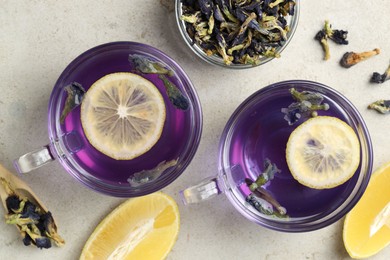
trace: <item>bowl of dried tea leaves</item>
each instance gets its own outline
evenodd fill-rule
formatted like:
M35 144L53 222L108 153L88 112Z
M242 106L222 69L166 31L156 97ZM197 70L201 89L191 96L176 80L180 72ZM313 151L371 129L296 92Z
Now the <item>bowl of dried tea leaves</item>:
M281 53L288 44L293 36L298 23L299 11L299 0L176 0L176 18L179 30L185 42L195 54L208 63L228 68L237 69L251 68L265 63L275 58L279 58Z

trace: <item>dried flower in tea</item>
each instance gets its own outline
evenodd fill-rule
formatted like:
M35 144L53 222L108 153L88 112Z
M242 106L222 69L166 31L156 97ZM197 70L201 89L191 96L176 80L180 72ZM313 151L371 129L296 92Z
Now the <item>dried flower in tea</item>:
M65 120L67 115L74 109L79 106L82 102L84 95L86 91L85 90L80 83L74 82L69 85L68 85L64 88L67 92L67 96L64 107L61 114L60 119L60 123L63 124Z
M162 64L156 61L154 61L144 56L136 54L132 54L134 55L129 55L128 59L134 68L136 72L140 73L149 74L158 74L160 79L162 80L168 96L172 104L178 109L187 110L189 106L189 103L187 99L182 93L177 86L172 83L167 76L171 77L171 76L175 75L173 71ZM188 17L189 20L197 18Z
M351 52L347 52L345 53L340 61L340 65L345 68L349 68L356 64L380 53L380 49L376 48L374 50L360 53Z
M275 164L274 164L267 158L264 162L264 166L265 170L259 175L255 181L253 181L250 179L246 178L245 181L246 184L252 193L247 196L246 201L261 213L269 215L273 215L277 217L287 217L286 213L287 213L286 209L280 205L280 203L265 189L262 186L271 181L274 177L276 173L280 173L280 171Z
M375 83L379 83L377 84L383 83L388 80L390 79L390 65L389 65L386 71L382 74L378 73L379 72L374 72L370 80L370 82Z
M323 96L319 93L310 91L304 91L300 92L295 89L291 87L290 92L293 98L296 102L291 103L287 108L281 108L281 112L285 114L284 119L289 123L287 124L292 125L295 123L303 116L309 117L312 116L317 116L317 111L320 110L325 110L325 111L329 109L329 104L325 103L322 104L323 100L324 100Z
M171 102L177 109L186 110L189 108L189 104L188 100L182 93L177 86L176 86L164 75L159 75L159 77L163 82L166 89L167 94Z
M155 168L148 170L143 170L134 174L127 180L130 184L131 186L136 187L143 184L154 181L155 180L167 169L176 165L178 161L178 159L174 160L172 160L167 162L163 161L156 166Z
M369 109L373 109L380 113L385 114L386 114L390 113L390 100L379 100L374 102L368 106Z
M162 64L156 61L153 61L146 57L141 55L135 54L131 55L129 55L128 59L130 63L134 66L135 70L145 74L165 74L171 76L174 74L173 71L167 68Z
M271 3L271 1L228 0L203 0L193 1L181 0L183 13L181 19L186 23L186 30L193 42L200 46L207 55L218 55L223 58L225 65L236 64L248 64L255 65L259 64L262 57L280 57L279 53L276 52L276 48L282 45L287 39L287 34L290 30L286 18L288 16L293 16L296 3L292 0L276 0Z

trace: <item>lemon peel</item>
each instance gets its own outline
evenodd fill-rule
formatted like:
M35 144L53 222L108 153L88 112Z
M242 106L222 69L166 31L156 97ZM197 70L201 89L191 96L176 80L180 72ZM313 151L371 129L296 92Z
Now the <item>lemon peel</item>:
M100 223L93 232L87 241L81 253L80 260L113 259L137 259L150 260L165 259L176 242L178 235L180 223L180 216L177 204L171 196L158 192L146 196L129 199L120 205L105 218Z
M390 191L389 187L390 179L390 162L383 165L376 170L371 177L370 181L364 193L361 198L355 206L346 216L343 228L343 239L344 245L349 255L353 258L366 258L376 254L390 244Z

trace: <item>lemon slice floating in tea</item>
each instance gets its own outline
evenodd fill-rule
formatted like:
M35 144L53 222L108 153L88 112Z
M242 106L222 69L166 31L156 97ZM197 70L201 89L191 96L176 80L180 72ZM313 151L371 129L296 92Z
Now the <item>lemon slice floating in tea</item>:
M171 250L177 239L179 228L179 211L176 202L168 195L159 192L149 195L127 200L106 217L97 227L86 243L81 253L80 260L113 259L129 259L156 260L165 259L168 254Z
M372 176L365 192L353 209L347 214L344 222L343 237L345 247L347 251L352 258L367 258L377 253L388 245L390 244L390 191L389 187L390 179L390 163L387 163L375 171Z
M359 165L360 159L360 143L353 129L347 124L338 118L327 116L317 116L306 121L295 129L291 134L287 143L286 158L289 169L294 178L303 185L313 188L318 189L332 188L342 184L352 177Z
M89 142L98 150L106 155L118 160L128 160L139 156L150 150L160 138L163 128L166 115L165 104L162 96L155 85L141 76L132 73L122 72L107 75L96 81L87 91L81 106L81 121L84 132Z

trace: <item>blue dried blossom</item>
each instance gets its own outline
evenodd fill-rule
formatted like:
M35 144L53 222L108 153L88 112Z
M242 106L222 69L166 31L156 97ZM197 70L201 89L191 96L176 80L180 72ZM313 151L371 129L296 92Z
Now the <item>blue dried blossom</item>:
M291 103L287 108L281 108L281 112L285 114L284 119L288 122L289 126L295 124L302 116L308 117L313 116L317 116L317 111L320 110L325 110L325 111L329 109L329 105L327 103L323 103L324 97L320 93L309 91L304 91L300 92L295 89L291 87L290 92L293 98L296 102Z
M285 18L290 15L294 15L294 11L296 4L294 0L267 0L263 1L237 0L233 1L223 0L208 0L188 1L182 0L182 13L181 20L185 22L186 30L193 43L201 47L206 55L210 56L215 54L221 57L226 65L235 64L243 64L258 65L263 57L280 57L276 49L284 44L290 29ZM256 44L251 44L254 39Z
M264 171L259 175L255 181L253 181L249 178L245 178L245 182L248 187L252 193L246 197L246 201L254 207L260 212L269 215L274 215L278 217L286 217L287 212L285 208L281 206L279 202L265 189L261 187L270 182L274 178L275 174L281 172L276 165L267 158L264 162Z
M386 71L382 74L378 73L379 72L374 72L370 80L370 82L375 83L379 83L377 84L383 83L388 80L390 79L390 65L389 65Z
M370 109L376 110L378 112L383 114L387 114L390 113L390 100L379 100L370 104L368 107Z
M60 119L60 123L63 124L68 114L77 107L81 104L84 97L86 91L85 90L80 83L74 82L64 87L64 89L67 93L67 96L64 107L61 114Z
M176 85L175 85L164 75L159 75L159 77L163 82L166 89L167 94L172 104L177 108L183 110L187 110L189 107L189 102L188 100L179 89Z

